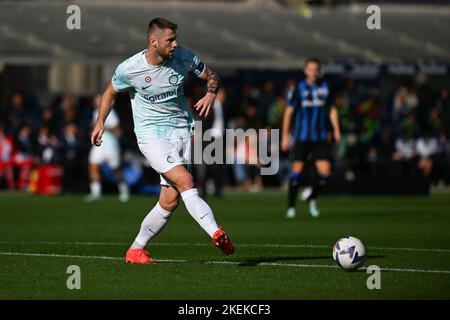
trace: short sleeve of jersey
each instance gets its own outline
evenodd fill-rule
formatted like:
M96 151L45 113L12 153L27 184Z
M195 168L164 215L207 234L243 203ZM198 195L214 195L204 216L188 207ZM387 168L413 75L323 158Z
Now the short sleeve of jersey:
M299 93L297 85L294 90L294 88L290 89L287 93L287 107L293 108L297 108L299 105Z
M195 76L200 76L203 72L205 70L205 66L203 62L199 59L195 53L188 49L181 47L178 48L179 54L183 62L187 71L194 72Z
M119 125L119 119L116 112L112 109L107 118L105 122L105 126L107 129L111 129Z
M126 61L124 61L117 67L113 76L111 80L111 82L113 86L117 91L121 91L131 87L131 85L125 71L126 71Z

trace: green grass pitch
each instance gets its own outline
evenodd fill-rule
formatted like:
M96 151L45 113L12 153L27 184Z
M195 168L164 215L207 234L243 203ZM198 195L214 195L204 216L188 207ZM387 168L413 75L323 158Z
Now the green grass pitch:
M284 219L286 194L265 192L260 194L230 194L221 199L207 198L215 213L218 221L229 234L236 246L236 253L231 257L225 257L220 250L212 246L210 240L189 215L182 204L175 212L165 230L157 237L149 248L150 254L158 262L154 265L127 265L124 261L124 253L136 234L142 219L156 201L156 197L135 197L127 204L119 203L113 195L97 203L85 203L81 196L42 197L0 196L0 299L445 299L450 299L450 197L447 193L427 197L324 197L319 201L323 215L315 220L308 215L306 203L298 202L298 217L293 220ZM367 290L366 281L369 276L364 269L353 272L346 272L336 267L331 257L332 246L339 237L352 234L366 242L368 258L364 266L377 265L381 268L381 290ZM69 265L78 265L81 271L81 290L69 290L66 286Z

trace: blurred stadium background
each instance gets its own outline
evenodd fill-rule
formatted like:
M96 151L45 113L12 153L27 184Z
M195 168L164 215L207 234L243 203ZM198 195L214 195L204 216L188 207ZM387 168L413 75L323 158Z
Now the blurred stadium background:
M324 75L331 84L341 119L342 141L336 148L335 172L328 193L389 193L427 194L432 189L445 190L450 182L450 107L449 103L450 69L450 1L251 1L102 1L75 1L81 7L81 30L68 30L66 25L68 1L0 1L0 190L40 193L88 193L87 158L94 97L101 92L111 77L117 64L134 53L146 47L146 26L152 17L163 16L179 24L179 43L194 50L206 63L217 69L222 78L225 92L222 115L218 111L202 125L207 128L222 122L225 128L280 128L287 90L300 78L303 63L309 56L322 59ZM281 154L279 175L260 177L254 166L230 165L193 168L203 192L220 195L224 189L254 192L267 188L283 188L288 178L290 163L286 154ZM125 179L135 193L158 193L158 177L138 151L134 136L128 95L120 95L114 106L120 117L122 129L121 142ZM368 30L366 7L371 4L381 5L381 30ZM205 86L192 76L186 81L185 92L192 105L202 94ZM111 171L103 167L105 189L113 191L115 187Z

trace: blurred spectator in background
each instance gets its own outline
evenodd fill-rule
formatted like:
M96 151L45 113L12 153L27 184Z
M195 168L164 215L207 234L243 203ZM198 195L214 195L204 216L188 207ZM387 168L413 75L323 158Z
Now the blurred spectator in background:
M358 125L359 137L361 143L366 144L373 138L379 128L380 112L379 106L374 97L369 95L366 99L359 104L356 111L359 121Z
M286 108L286 98L282 96L278 96L269 107L266 116L266 121L265 121L270 128L280 128L282 124L282 120L285 108Z
M393 119L395 123L402 120L406 116L412 112L418 105L418 100L417 95L413 92L407 89L406 87L402 86L396 92L394 96L393 107Z
M80 170L81 154L81 143L78 136L78 129L74 123L68 123L64 129L63 135L61 139L61 157L64 175L63 178L63 187L64 191L69 192L73 192L77 180L81 174Z
M450 108L449 93L449 89L447 88L441 88L438 99L437 100L436 106L438 111L442 116L443 127L445 131L444 132L447 139L450 140Z
M262 188L262 179L259 172L258 165L258 157L257 150L258 138L255 130L246 126L248 126L245 116L239 116L236 120L236 129L241 129L243 130L252 129L248 131L247 130L245 139L235 139L234 144L227 143L228 150L226 152L231 154L231 155L235 161L232 168L235 183L238 188L253 192L259 192Z
M244 113L244 129L252 128L256 128L257 129L262 127L263 123L263 121L256 105L252 104L247 104L249 105L245 106Z
M364 93L364 88L358 84L356 80L351 78L345 80L345 86L342 95L344 99L344 104L349 106L350 110L354 110L361 101L362 101Z
M444 120L442 115L439 111L438 107L435 107L430 110L429 116L426 120L423 127L425 127L428 132L428 134L433 134L437 136L440 136L444 141L445 137L445 131L443 123L443 119Z
M50 106L46 106L42 111L40 125L47 128L53 132L58 132L59 128L59 125L56 120L56 117L54 117L54 111L52 107Z
M202 119L202 128L203 134L208 131L209 135L204 137L204 138L210 141L200 142L203 144L203 148L210 144L223 145L224 141L223 137L225 132L225 124L223 107L226 97L226 92L224 88L220 88L218 92L213 106L210 111L209 115L206 119ZM206 165L203 163L194 165L196 180L197 180L200 191L209 195L214 195L218 197L222 196L223 185L224 165L216 163ZM212 154L214 159L215 154Z
M7 109L7 122L6 126L9 133L15 136L19 130L20 126L24 124L28 124L27 119L29 115L27 115L26 108L24 102L24 97L22 93L18 92L12 95L10 104Z
M368 156L370 173L373 177L377 177L384 174L389 171L391 164L393 154L395 150L395 138L393 134L392 128L389 126L384 126L379 133L375 135L371 142Z
M440 157L442 156L443 149L439 139L433 132L433 131L430 127L421 138L418 139L416 148L419 159L418 166L422 171L424 176L431 177L432 171L437 171L432 169L438 164L439 165L441 161Z
M286 98L283 96L279 96L269 108L267 116L267 129L269 129L267 133L270 138L270 129L277 129L281 128L283 115L286 108ZM272 149L272 152L279 152L279 165L278 178L280 185L287 188L289 180L291 163L288 156L288 153L282 152L278 148L280 141L270 141L270 145ZM277 149L273 149L275 146Z
M419 136L420 132L420 128L417 122L416 116L414 112L410 112L412 113L407 114L403 119L396 127L398 136L399 135L406 135L410 137L414 137L415 138Z
M239 115L245 113L245 110L248 105L258 106L260 101L260 91L255 87L250 84L244 84L241 89L241 93L239 110L238 113Z
M64 117L64 124L74 123L77 122L77 109L75 105L71 105L70 107L65 110Z
M361 169L366 170L365 166L371 164L376 160L375 149L373 142L379 129L380 121L380 111L379 106L372 95L368 95L356 108L357 125L358 141L358 154L356 162Z
M354 162L355 156L356 156L355 147L357 143L358 136L356 131L355 114L348 103L348 99L345 99L344 95L338 93L335 97L334 104L338 112L339 116L339 121L341 129L341 140L337 147L337 161L340 162L346 159L350 160L350 162Z
M22 190L26 190L28 186L30 173L33 163L33 144L31 136L31 128L25 125L19 129L16 139L14 143L16 150L13 160L15 167L17 167L19 171L18 189Z
M217 94L212 110L213 115L209 117L213 120L211 130L212 128L212 138L215 140L219 140L222 145L223 143L223 137L225 130L224 114L223 107L226 97L226 92L224 88L220 88ZM206 166L206 187L211 186L207 190L208 194L213 194L220 197L222 195L223 183L223 165L219 164L215 164Z
M394 173L398 176L415 176L417 172L416 166L417 160L416 141L411 133L405 129L400 134L395 143L395 150L392 156L392 160L395 162Z
M60 162L59 153L59 148L60 146L58 138L53 134L52 135L47 127L41 127L38 132L38 135L36 140L34 153L37 157L38 164L54 164Z
M260 103L258 111L259 111L259 116L262 120L262 124L265 125L267 119L267 115L271 106L275 103L277 97L275 93L274 82L271 80L267 80L263 83L260 98Z
M8 189L13 191L14 187L14 183L13 158L13 140L11 136L6 133L4 126L0 123L0 184L3 177L4 177Z

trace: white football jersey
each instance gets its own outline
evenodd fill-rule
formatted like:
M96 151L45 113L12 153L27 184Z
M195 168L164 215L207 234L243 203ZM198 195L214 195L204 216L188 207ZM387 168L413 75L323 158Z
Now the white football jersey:
M140 52L127 59L118 66L112 79L112 85L118 91L129 89L134 123L134 130L137 137L138 143L147 137L155 137L169 139L186 137L193 134L193 119L185 100L183 85L186 73L192 71L198 76L203 73L205 66L194 53L187 49L178 46L174 51L172 59L164 61L161 65L155 66L148 64L145 56L146 50Z

